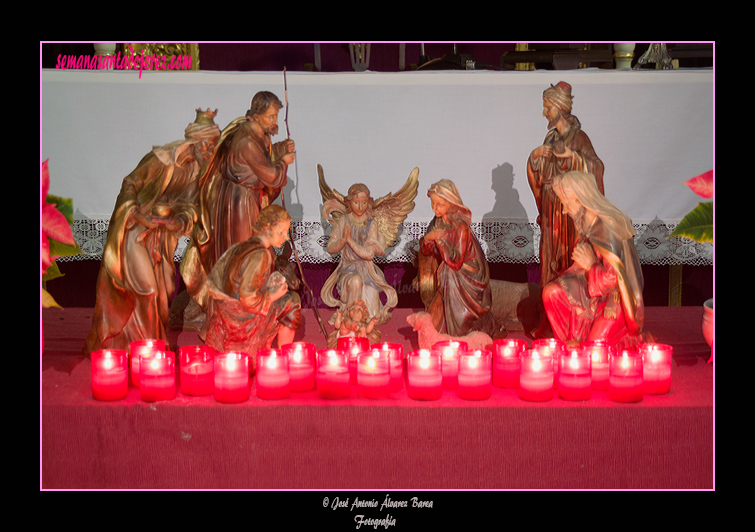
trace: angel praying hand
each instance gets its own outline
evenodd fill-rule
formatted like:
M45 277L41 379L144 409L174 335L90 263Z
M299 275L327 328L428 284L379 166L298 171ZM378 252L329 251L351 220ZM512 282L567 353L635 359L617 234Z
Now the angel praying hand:
M384 324L390 320L390 310L398 304L397 291L387 283L383 273L372 260L376 255L384 256L386 248L393 246L397 238L398 228L414 207L413 201L417 194L419 169L415 168L402 188L394 194L390 193L377 200L373 200L368 187L363 184L353 184L345 197L325 183L322 167L318 165L320 191L323 199L322 217L330 221L332 228L327 250L330 254L341 253L339 265L327 280L321 291L321 297L326 305L338 308L342 313L359 299L367 305L367 314L377 319L376 324ZM381 292L386 293L386 304L382 304L380 296ZM334 289L338 290L338 300L334 296Z

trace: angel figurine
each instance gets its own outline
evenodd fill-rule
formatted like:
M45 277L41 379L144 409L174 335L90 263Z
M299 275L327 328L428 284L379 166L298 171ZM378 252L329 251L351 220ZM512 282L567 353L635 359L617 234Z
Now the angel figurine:
M332 229L327 249L330 254L341 253L340 263L325 283L321 291L321 297L326 305L338 308L342 313L356 301L363 300L367 309L366 315L376 318L376 325L387 323L391 317L390 310L398 304L397 291L387 283L382 272L373 261L375 255L384 256L386 248L393 246L397 239L398 227L413 209L418 187L418 167L413 170L403 187L397 193L391 193L374 201L367 186L363 184L355 184L350 187L346 196L329 187L325 181L322 167L318 165L319 185L323 201L322 216L331 223ZM381 303L381 292L386 294L386 304ZM334 297L333 289L337 290L338 298ZM335 313L330 322L336 319Z

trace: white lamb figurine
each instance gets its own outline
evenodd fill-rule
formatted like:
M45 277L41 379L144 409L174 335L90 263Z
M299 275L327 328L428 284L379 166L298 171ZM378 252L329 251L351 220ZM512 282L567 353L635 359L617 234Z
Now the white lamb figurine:
M453 340L466 342L469 350L484 349L493 343L492 338L487 334L477 331L473 331L462 337L453 337L447 334L443 334L436 331L433 325L431 316L427 312L422 311L407 316L407 321L418 334L419 349L430 349L437 342L449 340Z

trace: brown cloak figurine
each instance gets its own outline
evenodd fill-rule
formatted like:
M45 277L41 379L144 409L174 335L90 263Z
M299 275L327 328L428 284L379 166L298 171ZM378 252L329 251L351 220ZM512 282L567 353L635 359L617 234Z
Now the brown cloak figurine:
M570 85L562 81L543 92L543 115L548 121L549 130L541 146L533 150L527 162L527 172L529 183L535 198L539 214L538 221L541 228L540 249L541 284L542 288L573 263L571 258L576 238L573 222L569 216L562 212L562 206L557 196L552 189L552 183L555 177L570 171L581 171L593 175L599 192L604 194L603 181L604 165L595 152L589 138L582 129L578 118L571 114L573 98Z
M456 337L464 336L471 331L481 331L493 337L499 336L499 328L490 312L492 301L488 263L480 245L471 229L471 211L463 204L456 186L449 180L440 180L427 191L435 216L431 222L424 237L420 241L420 265L431 263L438 265L432 276L432 292L426 305L436 331ZM423 284L421 265L419 284Z
M259 92L253 97L250 108L244 117L237 118L223 130L222 136L212 160L200 181L200 220L195 227L192 240L181 266L181 273L190 295L204 309L206 305L206 276L219 258L231 245L245 241L252 235L260 210L269 205L277 198L287 181L287 168L295 160L295 143L289 139L274 144L270 138L278 133L278 114L282 104L276 96L269 92Z
M257 235L232 246L222 255L213 268L207 280L209 303L206 343L219 352L240 351L254 357L258 349L269 347L276 338L279 347L293 341L295 331L301 326L301 307L298 293L289 291L284 276L276 270L276 254L272 247L281 247L287 240L291 218L281 206L271 205L261 211L255 229Z
M210 157L220 136L220 129L212 122L217 113L198 109L196 121L187 127L184 140L153 148L124 180L111 219L97 283L97 295L92 326L84 348L85 353L107 348L128 350L131 341L150 338L165 340L170 301L175 289L175 275L174 254L178 240L183 235L190 235L197 218L198 181L203 163Z

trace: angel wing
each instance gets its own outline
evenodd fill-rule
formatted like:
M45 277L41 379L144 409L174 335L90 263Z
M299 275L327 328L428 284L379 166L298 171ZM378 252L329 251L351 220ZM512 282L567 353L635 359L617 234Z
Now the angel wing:
M325 180L322 166L318 163L319 185L321 195L323 200L322 217L329 220L337 220L349 210L344 196L339 192L328 185Z
M384 237L386 241L386 248L394 245L397 238L398 227L403 223L407 216L413 209L415 205L414 200L417 194L419 169L414 167L404 186L395 193L390 193L378 199L374 202L373 213L373 218L378 224L378 229Z

